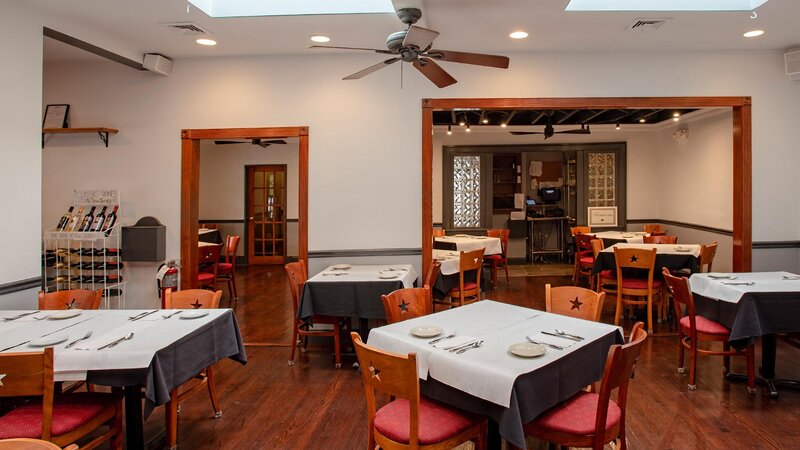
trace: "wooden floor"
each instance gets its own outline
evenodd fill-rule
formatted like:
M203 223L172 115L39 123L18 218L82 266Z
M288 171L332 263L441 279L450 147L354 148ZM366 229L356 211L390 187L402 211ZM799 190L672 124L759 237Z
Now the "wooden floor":
M311 347L308 353L299 353L297 364L291 367L286 364L289 355L291 299L283 268L255 266L243 269L237 275L240 299L236 313L245 342L277 343L283 347L247 347L248 364L243 366L226 359L216 366L217 388L224 416L214 420L210 401L202 390L182 404L179 416L179 449L363 449L366 445L366 415L360 374L351 367L355 356L345 357L342 370L333 367L332 345ZM754 396L748 395L742 384L730 384L722 378L722 358L700 358L697 391L687 391L687 376L676 373L676 336L661 335L648 340L631 385L626 422L630 449L800 449L800 391L782 390L779 399L771 399L760 391ZM544 284L562 285L570 282L569 277L513 277L508 285L502 278L498 287L486 294L486 298L544 310ZM800 350L778 344L778 375L800 379ZM145 424L146 436L152 439L163 430L163 408L158 408ZM606 322L613 321L613 302L608 302L602 318ZM743 358L733 358L733 371L744 371ZM672 331L668 325L660 323L655 332L665 334ZM222 305L227 307L227 295L225 291Z

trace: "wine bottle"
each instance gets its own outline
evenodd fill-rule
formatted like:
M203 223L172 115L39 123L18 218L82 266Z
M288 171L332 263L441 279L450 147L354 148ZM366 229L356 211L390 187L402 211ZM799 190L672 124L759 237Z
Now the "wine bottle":
M75 206L70 206L68 210L61 218L56 228L57 231L63 231L65 226L68 224L71 218L74 207Z
M79 230L80 231L82 232L89 231L91 225L92 225L94 218L94 213L97 207L93 206L92 205L90 212L85 215L84 217Z
M112 229L117 219L117 213L119 205L115 205L111 213L109 213L105 220L104 224L102 226L101 231L107 231Z
M103 206L101 212L96 215L93 222L90 227L89 231L95 232L100 231L104 222L106 217L105 214L107 210L107 206Z
M66 228L65 231L79 231L77 230L79 223L80 217L81 217L84 209L82 205L76 214L71 217L69 224Z

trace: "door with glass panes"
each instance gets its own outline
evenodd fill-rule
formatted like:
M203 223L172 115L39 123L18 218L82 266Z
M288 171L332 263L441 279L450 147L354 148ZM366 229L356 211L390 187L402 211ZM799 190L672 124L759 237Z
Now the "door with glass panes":
M286 165L259 165L247 167L247 182L248 234L247 243L249 264L284 264L286 253L286 179L287 169Z

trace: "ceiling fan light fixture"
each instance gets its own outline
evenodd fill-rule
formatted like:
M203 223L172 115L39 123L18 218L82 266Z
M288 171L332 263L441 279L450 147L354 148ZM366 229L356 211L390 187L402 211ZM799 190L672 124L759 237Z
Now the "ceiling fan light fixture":
M325 43L330 42L331 38L329 36L323 35L313 35L309 37L310 40L317 43Z
M214 46L218 44L215 40L208 38L199 38L195 40L196 44L207 46Z
M524 39L528 37L529 35L527 32L520 30L513 32L509 34L509 37L513 39Z

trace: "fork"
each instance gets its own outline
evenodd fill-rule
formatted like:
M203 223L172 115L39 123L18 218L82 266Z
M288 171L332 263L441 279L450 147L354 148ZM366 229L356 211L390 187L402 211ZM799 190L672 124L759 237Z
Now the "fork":
M485 341L481 340L473 343L473 344L466 347L460 349L455 352L457 354L461 354L471 349L480 347L483 343Z
M97 349L100 350L108 348L111 348L115 346L121 342L132 339L134 335L133 331L127 335L120 338L108 344L102 346Z
M162 316L164 319L168 319L175 315L179 314L184 311L182 310L178 310L176 311L171 313L162 315Z
M584 338L580 336L567 333L562 330L556 329L555 328L555 332L562 336L566 337L570 337L574 339L580 340L584 340Z
M70 348L80 342L90 338L91 337L93 333L92 331L88 331L84 336L71 342L64 347L66 348Z
M565 348L560 346L548 343L535 341L528 336L526 336L526 339L531 343L545 346L557 350L564 350Z
M429 345L432 345L444 340L452 338L456 336L456 330L453 330L450 334L445 336L434 339L428 342Z

